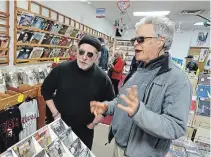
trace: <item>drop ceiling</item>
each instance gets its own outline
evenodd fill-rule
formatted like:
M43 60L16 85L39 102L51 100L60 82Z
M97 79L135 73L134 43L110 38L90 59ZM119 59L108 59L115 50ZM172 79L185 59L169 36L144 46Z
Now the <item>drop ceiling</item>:
M167 16L176 23L176 27L178 27L179 23L182 22L181 27L182 30L189 30L195 28L204 28L204 26L194 26L194 23L199 22L203 22L204 20L198 17L191 15L183 15L180 13L184 10L205 10L199 15L201 15L207 18L210 18L210 1L130 1L130 7L128 8L126 13L122 16L123 18L123 23L128 24L126 25L130 28L134 28L135 23L139 21L142 17L135 17L133 16L133 12L147 11L170 11L170 14ZM117 1L91 1L91 5L95 8L106 8L106 17L113 25L115 20L119 18L121 13L117 5Z

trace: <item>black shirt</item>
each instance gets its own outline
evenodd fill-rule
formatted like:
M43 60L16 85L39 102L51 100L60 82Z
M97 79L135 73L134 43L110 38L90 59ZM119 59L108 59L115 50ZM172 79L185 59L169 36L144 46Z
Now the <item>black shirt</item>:
M77 128L82 127L90 123L94 120L94 115L90 111L90 101L109 101L114 98L114 94L111 82L106 73L99 68L94 64L92 68L87 71L84 71L77 66L77 61L69 61L59 65L55 68L50 73L45 80L42 86L42 94L45 100L53 99L57 109L61 114L62 118L67 124L73 128ZM54 95L55 89L57 94Z
M21 116L20 111L18 107L15 107L15 108L0 112L0 153L4 152L7 149L18 142L19 142L19 133L23 130L21 122Z

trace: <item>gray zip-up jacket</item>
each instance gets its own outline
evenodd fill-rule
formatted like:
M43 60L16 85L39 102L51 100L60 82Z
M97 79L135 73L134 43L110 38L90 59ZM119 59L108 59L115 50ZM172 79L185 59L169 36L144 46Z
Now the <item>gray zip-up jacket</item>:
M137 85L138 89L138 93L140 103L137 112L133 116L129 117L127 113L121 110L117 106L117 104L128 105L118 97L108 103L108 111L104 114L113 115L113 119L109 135L109 143L113 135L117 144L125 149L125 155L129 157L164 157L168 151L172 140L179 138L185 134L188 117L189 108L191 103L192 95L192 87L186 74L175 65L173 63L169 55L166 54L157 59L149 66L145 68L139 68L136 72L127 82L120 91L120 94L126 94L126 89L131 87L133 85Z

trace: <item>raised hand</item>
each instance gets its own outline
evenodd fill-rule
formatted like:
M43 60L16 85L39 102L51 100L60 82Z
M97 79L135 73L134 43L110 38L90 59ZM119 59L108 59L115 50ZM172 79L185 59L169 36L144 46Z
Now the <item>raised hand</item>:
M90 107L91 113L93 113L96 117L101 114L105 113L108 107L108 105L104 103L95 101L91 101L90 103Z
M123 95L120 96L120 98L124 100L128 106L123 106L122 104L118 104L118 108L128 113L129 116L131 116L137 111L139 104L138 92L137 87L135 84L134 86L131 86L133 87L127 89L127 96L123 94Z

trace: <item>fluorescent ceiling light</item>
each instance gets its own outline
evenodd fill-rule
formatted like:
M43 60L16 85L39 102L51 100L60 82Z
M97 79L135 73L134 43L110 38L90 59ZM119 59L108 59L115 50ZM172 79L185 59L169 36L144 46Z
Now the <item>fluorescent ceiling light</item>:
M150 12L133 12L133 15L136 16L164 16L169 14L171 12L169 11L154 11Z
M205 24L202 23L204 22L198 22L193 25L200 25L200 26Z

